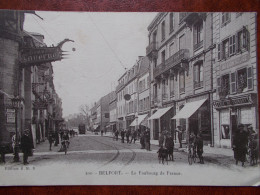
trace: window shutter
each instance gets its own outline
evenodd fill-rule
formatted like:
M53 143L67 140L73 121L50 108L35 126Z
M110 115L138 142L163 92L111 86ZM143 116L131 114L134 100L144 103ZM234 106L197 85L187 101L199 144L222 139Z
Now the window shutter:
M246 41L245 39L246 43L246 50L249 51L250 45L250 34L248 30L246 29L245 28L246 37Z
M218 60L221 60L221 44L222 43L218 44Z
M236 72L232 72L234 73L231 73L230 80L230 84L231 86L230 85L231 93L232 94L236 93Z
M194 30L193 36L194 34L193 39L194 46L197 42L197 25L195 25Z
M236 33L235 36L235 53L238 53L238 40L239 42L238 37L238 33Z
M233 53L233 37L231 37L233 36L229 37L229 54L232 55Z
M221 91L221 77L217 78L217 90L218 96Z
M233 37L233 54L237 53L236 52L236 35L231 36Z
M248 90L252 90L253 88L253 68L252 67L248 67L247 70L247 80Z

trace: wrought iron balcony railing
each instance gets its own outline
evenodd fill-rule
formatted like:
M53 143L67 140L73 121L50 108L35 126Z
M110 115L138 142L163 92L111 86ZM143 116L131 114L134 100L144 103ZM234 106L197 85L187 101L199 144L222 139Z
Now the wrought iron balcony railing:
M164 62L162 63L153 70L154 77L156 77L165 72L177 65L184 60L188 60L189 58L189 50L187 49L182 49L180 50L171 56Z
M157 42L154 41L152 42L147 46L146 51L146 55L148 56L153 52L157 52Z

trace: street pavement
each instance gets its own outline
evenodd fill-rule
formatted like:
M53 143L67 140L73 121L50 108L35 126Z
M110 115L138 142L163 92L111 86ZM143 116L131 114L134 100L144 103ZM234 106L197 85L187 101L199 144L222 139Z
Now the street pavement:
M29 157L29 165L24 166L22 162L22 155L20 152L20 162L16 163L12 162L13 154L6 155L6 164L0 163L0 172L5 179L1 181L3 184L23 184L40 185L45 184L58 185L71 184L69 185L100 184L133 184L180 185L247 185L252 185L259 181L259 165L252 167L247 163L245 167L235 165L232 155L226 155L229 153L217 150L216 154L209 153L209 149L205 148L204 158L205 164L194 163L190 166L188 163L186 150L176 147L174 151L174 160L164 164L159 164L157 156L158 146L158 142L152 141L151 148L151 152L141 148L139 141L131 144L121 142L120 138L118 141L114 140L111 134L97 135L87 132L87 135L81 135L70 138L70 144L67 155L63 152L59 152L61 145L53 146L50 152L48 140L38 144L32 157ZM15 170L27 170L27 172L19 172L14 178L9 176ZM27 181L22 178L28 177L33 178L37 178L41 175L40 180L31 180ZM113 176L117 174L118 177L111 179L108 175ZM104 180L100 180L100 176L105 177ZM51 176L51 184L49 179Z

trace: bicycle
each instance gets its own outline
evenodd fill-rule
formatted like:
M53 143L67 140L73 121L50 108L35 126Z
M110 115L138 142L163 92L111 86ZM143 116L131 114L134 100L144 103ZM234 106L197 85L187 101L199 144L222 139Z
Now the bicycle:
M69 146L69 141L67 140L63 140L62 142L64 153L65 151L65 156L67 154L67 150Z
M189 144L188 147L188 161L189 165L192 165L193 161L195 164L197 157L195 147L193 144Z

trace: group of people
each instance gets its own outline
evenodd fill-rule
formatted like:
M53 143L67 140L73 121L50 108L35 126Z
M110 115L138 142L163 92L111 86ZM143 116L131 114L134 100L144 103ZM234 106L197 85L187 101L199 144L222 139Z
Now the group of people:
M149 128L145 127L145 129L136 129L132 130L129 128L125 130L123 128L120 132L116 129L115 131L114 129L114 138L117 142L119 138L119 133L121 137L121 142L124 143L129 143L127 144L135 143L137 139L140 139L141 149L145 149L149 151L151 150L150 147L150 132Z
M249 149L251 152L251 158L256 159L257 162L259 151L259 142L257 133L254 131L252 125L248 126L241 124L239 125L238 126L237 130L234 134L233 141L233 145L234 157L237 165L239 161L243 164L241 165L244 166L244 164L246 161L246 154L247 156Z
M55 143L54 146L57 146L59 143L59 138L61 141L61 147L59 151L63 151L63 149L65 141L68 141L69 144L69 137L73 137L75 136L75 132L72 130L66 130L64 131L57 132L53 133L55 132L50 132L49 135L48 139L49 141L49 149L51 152L52 148L52 144Z

